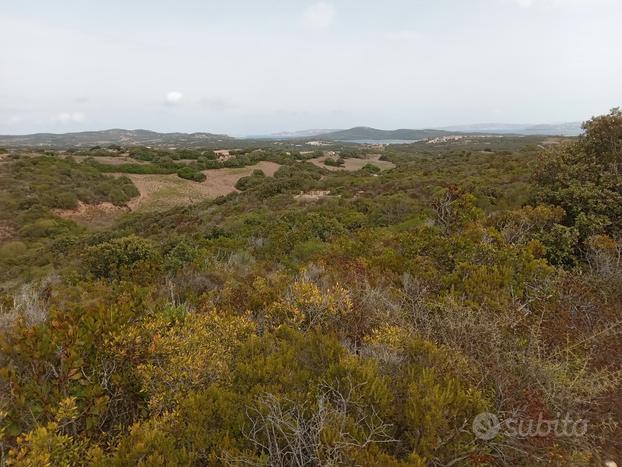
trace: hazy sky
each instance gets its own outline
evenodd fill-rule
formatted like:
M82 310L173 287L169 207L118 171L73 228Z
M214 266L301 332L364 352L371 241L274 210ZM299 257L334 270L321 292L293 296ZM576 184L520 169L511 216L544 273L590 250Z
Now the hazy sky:
M227 0L124 0L3 0L0 23L0 133L59 132L120 127L175 131L212 131L237 135L312 128L344 128L363 124L387 129L428 127L479 122L538 123L582 120L622 103L622 0L329 0L325 1Z

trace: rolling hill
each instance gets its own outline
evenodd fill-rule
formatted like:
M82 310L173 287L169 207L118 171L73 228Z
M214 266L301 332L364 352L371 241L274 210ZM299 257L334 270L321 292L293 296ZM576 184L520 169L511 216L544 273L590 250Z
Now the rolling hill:
M346 141L421 140L459 134L489 134L555 136L577 136L582 132L581 123L575 122L570 123L533 125L529 124L516 124L490 123L459 125L430 129L408 129L384 130L361 126L343 130L309 130L294 132L282 132L263 137L269 139L304 139L313 138L336 141Z
M477 132L499 134L539 135L572 136L576 136L582 133L581 122L570 122L569 123L553 124L540 124L536 125L526 124L485 123L466 125L459 125L439 128L442 130L449 131L472 132Z
M327 133L315 136L320 139L341 141L356 140L418 140L439 137L457 133L443 130L424 129L418 130L410 129L382 130L369 127L354 127L354 128Z
M26 135L0 135L0 145L11 147L88 147L98 145L118 144L128 146L142 145L149 146L182 146L186 147L201 146L207 143L232 140L229 136L201 132L197 133L160 133L152 131L139 129L135 130L111 129L100 131L91 131L59 134L49 133L41 133Z
M263 135L251 135L246 138L269 139L281 140L292 139L304 139L334 132L341 131L337 129L307 129L309 130L291 131L285 131Z

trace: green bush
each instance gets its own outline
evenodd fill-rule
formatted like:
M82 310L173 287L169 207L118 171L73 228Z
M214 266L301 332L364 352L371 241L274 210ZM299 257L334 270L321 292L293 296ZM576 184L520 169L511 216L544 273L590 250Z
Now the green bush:
M78 201L78 197L76 193L68 192L62 192L55 195L54 199L51 203L51 207L63 209L72 209L77 207Z
M337 167L343 167L345 163L345 158L344 160L341 156L337 159L332 158L328 157L324 162L324 165L328 166Z
M47 238L62 234L76 229L75 224L72 222L59 219L49 218L40 218L38 219L24 224L19 231L20 235L26 238L33 239Z
M191 180L197 182L202 182L206 180L206 175L201 172L195 170L195 169L188 167L184 167L177 170L177 175L181 178Z
M542 154L535 175L537 185L536 202L563 207L566 214L563 225L578 229L581 244L590 236L600 234L618 236L622 234L622 185L620 181L622 170L622 157L620 149L622 145L622 111L614 108L610 114L594 118L584 124L585 133L575 142L559 146Z
M237 181L235 186L237 190L244 191L253 188L263 184L266 178L264 173L260 170L254 170L250 176L246 176L241 178Z
M98 245L87 248L83 256L83 260L89 272L95 277L112 279L121 277L128 273L137 272L138 274L143 267L147 272L150 266L159 266L160 258L159 254L152 243L147 240L135 236L131 236L112 240Z
M377 166L373 164L367 163L361 170L363 171L372 174L377 174L381 172L381 169Z
M11 261L21 256L27 252L27 246L24 242L20 241L9 241L4 243L0 244L0 261Z

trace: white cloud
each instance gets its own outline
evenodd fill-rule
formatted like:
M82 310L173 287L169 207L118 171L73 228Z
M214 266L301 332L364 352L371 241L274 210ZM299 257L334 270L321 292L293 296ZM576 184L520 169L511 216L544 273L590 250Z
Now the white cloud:
M330 4L325 2L318 2L308 7L304 12L303 17L303 22L307 28L320 30L329 28L334 24L336 13L335 8Z
M413 41L419 38L418 32L413 30L400 30L396 31L392 31L387 34L388 39L403 41L408 42Z
M172 91L166 94L165 100L166 104L171 105L175 105L179 103L183 98L183 94L180 92L176 91Z
M52 118L53 122L62 124L75 123L81 123L85 121L86 117L84 113L80 112L61 112Z

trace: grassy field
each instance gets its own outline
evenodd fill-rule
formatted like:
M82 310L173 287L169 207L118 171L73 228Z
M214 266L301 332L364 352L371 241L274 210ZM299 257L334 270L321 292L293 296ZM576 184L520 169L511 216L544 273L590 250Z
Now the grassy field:
M96 161L103 164L113 165L130 164L135 164L144 165L148 162L143 161L133 158L128 155L120 155L118 156L98 156L91 158ZM83 162L89 159L85 157L73 157L78 162Z
M370 164L374 165L383 170L387 170L396 167L392 162L379 160L381 156L379 153L374 155L370 155L365 158L346 158L345 163L343 167L328 166L324 164L324 161L330 157L328 156L323 156L308 160L315 165L332 171L338 171L342 170L349 171L356 171L362 169L365 165Z
M262 161L254 165L240 168L226 168L203 171L207 178L204 182L196 182L180 178L175 174L126 174L118 173L114 176L124 176L130 178L140 192L139 196L132 199L124 206L115 206L110 203L90 204L80 203L76 209L55 209L54 213L63 219L67 219L88 227L98 229L110 227L119 216L130 211L150 212L167 210L174 207L196 203L207 199L211 199L237 191L235 184L241 178L249 175L256 169L262 170L266 176L272 176L281 165L268 161Z
M149 211L163 210L182 205L195 203L207 199L215 198L236 191L235 184L241 178L249 175L255 170L260 169L268 176L272 176L280 166L274 162L263 161L254 165L240 168L226 168L202 171L208 178L203 182L195 182L183 179L174 174L167 175L151 174L124 174L132 180L140 192L140 196L131 200L128 204L130 210L134 211L138 210Z

